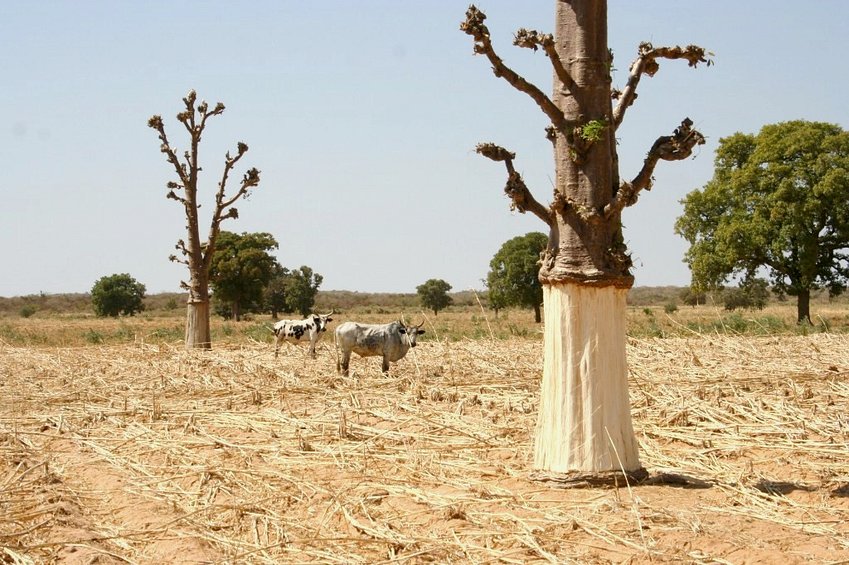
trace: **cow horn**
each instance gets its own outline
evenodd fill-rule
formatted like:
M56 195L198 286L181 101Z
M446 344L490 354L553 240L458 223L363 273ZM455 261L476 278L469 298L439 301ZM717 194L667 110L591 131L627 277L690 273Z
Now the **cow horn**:
M324 315L324 317L328 317L334 314L335 313L335 309L331 309L331 310L328 314Z
M420 328L424 325L425 321L424 319L419 325L415 326L418 330Z

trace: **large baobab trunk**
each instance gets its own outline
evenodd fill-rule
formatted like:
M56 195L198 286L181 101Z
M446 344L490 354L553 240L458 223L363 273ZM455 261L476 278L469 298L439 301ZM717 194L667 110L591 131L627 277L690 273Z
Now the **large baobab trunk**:
M185 332L185 345L187 349L207 349L211 348L210 316L210 306L209 299L203 300L190 298L187 304L186 331Z
M478 145L477 151L490 159L505 162L509 176L505 190L516 210L532 212L549 226L549 245L542 257L539 278L543 285L545 337L543 376L535 443L534 465L544 476L562 480L603 481L623 475L639 479L646 474L641 464L631 418L627 379L625 314L627 290L632 286L631 261L622 237L621 211L636 201L639 191L650 188L652 172L658 160L678 160L690 155L693 146L704 141L686 119L673 135L659 138L649 152L642 169L632 182L620 184L615 133L634 97L641 74L655 74L658 58L685 58L693 65L704 60L704 51L698 47L654 49L650 44L641 45L638 60L632 65L627 87L621 92L611 90L611 58L607 43L607 9L605 0L557 0L554 35L521 29L515 36L514 45L543 50L553 64L554 86L551 98L507 67L493 49L482 13L472 5L461 28L475 39L475 53L486 55L498 76L529 95L552 121L546 135L554 146L556 179L553 202L547 207L537 202L511 163L516 155L492 143ZM610 100L619 98L615 110Z
M555 208L550 243L540 274L544 289L545 355L540 407L537 425L534 462L538 469L560 472L634 472L641 469L636 440L632 427L627 380L625 320L627 290L633 283L622 240L619 213L606 220L587 212L602 210L611 203L618 178L614 178L615 138L607 124L612 122L610 59L607 45L606 12L605 2L557 2L555 46L557 54L573 84L568 87L561 83L554 89L553 102L577 127L555 134L556 195L569 205Z

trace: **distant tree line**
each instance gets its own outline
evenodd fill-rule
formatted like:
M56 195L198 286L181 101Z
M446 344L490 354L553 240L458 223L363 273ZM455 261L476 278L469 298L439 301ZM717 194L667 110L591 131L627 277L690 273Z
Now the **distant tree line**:
M215 313L225 318L239 320L247 313L270 313L275 319L280 312L298 313L305 316L312 310L323 277L306 266L291 270L282 266L270 253L279 247L273 236L267 233L237 233L222 231L218 234L217 243L210 265L209 277ZM91 289L91 304L97 316L133 315L144 311L145 286L128 274L124 273L101 277ZM28 317L35 313L35 308L27 308L22 315Z

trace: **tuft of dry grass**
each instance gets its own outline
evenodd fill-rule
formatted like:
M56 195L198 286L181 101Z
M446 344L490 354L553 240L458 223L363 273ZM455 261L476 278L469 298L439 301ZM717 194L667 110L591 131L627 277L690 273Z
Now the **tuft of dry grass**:
M433 319L434 332L385 376L377 359L353 359L351 377L337 376L330 344L320 347L317 361L291 346L275 360L271 345L252 341L218 343L212 352L185 352L179 345L142 341L110 346L18 347L0 343L0 516L0 561L12 563L71 562L128 563L175 562L248 563L314 562L329 563L533 563L682 562L695 563L839 561L849 559L849 483L846 408L849 401L849 337L831 334L754 338L716 334L667 339L629 339L632 409L643 462L652 475L644 484L601 489L560 489L531 480L530 453L542 365L540 339L434 339L441 323Z

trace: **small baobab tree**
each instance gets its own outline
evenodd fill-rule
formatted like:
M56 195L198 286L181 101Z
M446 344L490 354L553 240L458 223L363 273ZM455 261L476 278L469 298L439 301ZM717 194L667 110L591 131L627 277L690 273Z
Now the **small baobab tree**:
M533 213L549 227L548 244L541 257L540 280L543 286L544 322L544 361L538 421L535 432L534 466L542 477L563 480L610 480L623 474L635 480L645 476L632 426L627 381L625 318L627 290L633 285L632 263L623 240L621 217L622 209L635 203L641 191L651 188L653 170L660 160L684 160L704 138L686 118L672 135L659 137L649 151L642 168L630 183L619 181L616 132L633 101L642 75L654 76L662 59L684 59L692 66L707 61L704 49L695 46L665 48L642 43L623 91L612 89L612 56L607 43L607 0L556 0L554 35L520 29L514 37L514 45L544 52L553 67L553 97L548 96L507 66L494 50L482 11L471 5L460 28L474 39L474 53L486 56L496 75L530 97L551 121L545 135L554 147L556 178L552 202L546 206L536 200L513 165L515 154L493 143L479 144L477 153L506 165L508 176L505 191L517 211Z
M201 241L199 231L198 175L201 169L198 154L199 144L209 118L222 114L226 106L219 102L211 110L205 101L196 104L197 98L195 91L191 90L183 100L185 109L175 116L190 135L190 145L180 159L176 148L169 143L161 116L155 115L149 119L148 126L157 131L161 142L160 150L174 168L178 180L168 182L166 197L178 202L184 207L187 223L187 239L180 239L175 246L182 256L171 255L170 260L187 265L189 272L189 282L182 281L180 286L188 291L187 314L185 338L186 348L211 348L209 314L209 272L221 223L228 218L238 218L238 211L233 205L238 199L249 194L250 190L258 186L261 173L255 168L249 169L243 176L238 189L232 196L227 196L225 190L228 179L234 167L249 149L244 142L238 142L236 156L226 153L223 173L218 185L210 226L206 241Z

